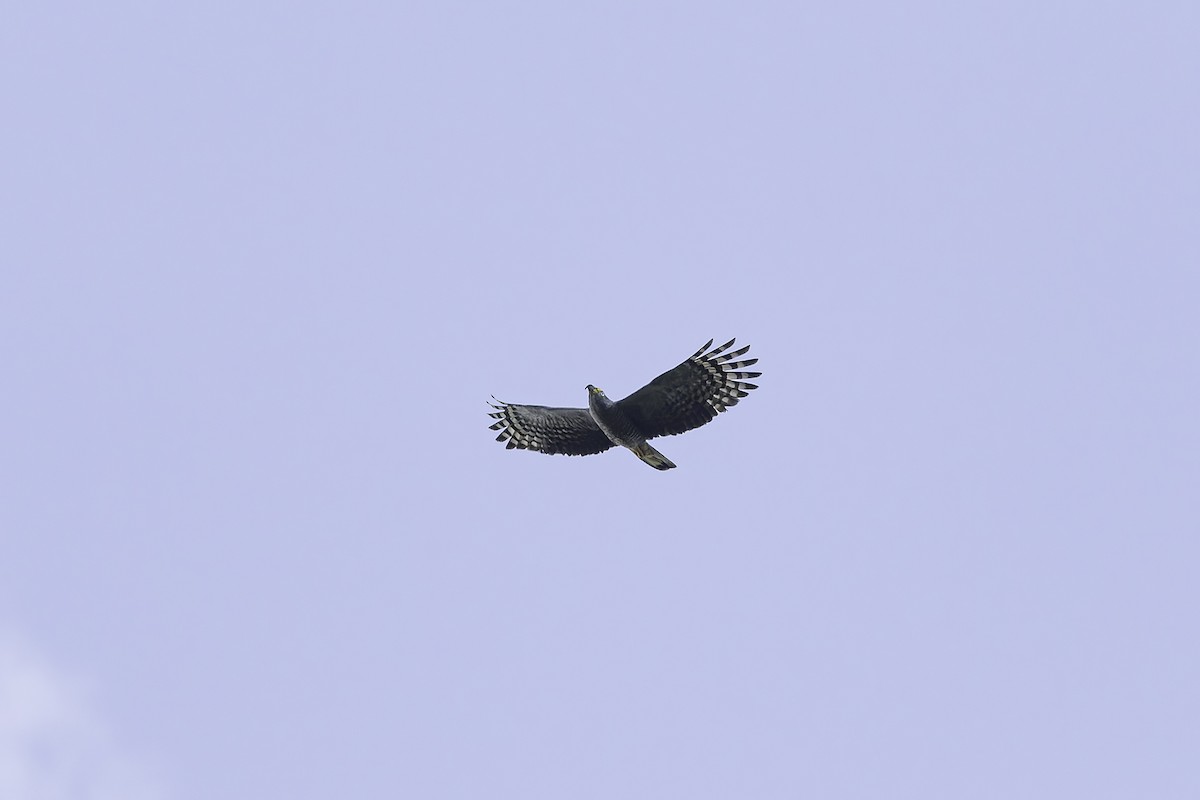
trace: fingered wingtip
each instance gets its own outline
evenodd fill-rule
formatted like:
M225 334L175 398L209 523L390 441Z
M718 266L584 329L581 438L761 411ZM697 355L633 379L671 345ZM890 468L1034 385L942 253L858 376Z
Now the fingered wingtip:
M736 338L735 337L722 345L705 353L704 350L707 350L708 345L704 348L700 351L704 354L704 360L712 360L724 352L736 342ZM709 345L711 345L712 341L711 339ZM748 346L742 350L748 349Z

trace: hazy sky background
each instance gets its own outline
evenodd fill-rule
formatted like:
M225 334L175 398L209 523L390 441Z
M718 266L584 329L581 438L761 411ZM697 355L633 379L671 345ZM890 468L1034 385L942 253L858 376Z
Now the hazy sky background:
M1200 537L1200 4L1040 2L1020 3L205 3L7 4L0 14L0 695L0 785L6 800L306 798L1194 798L1200 795ZM761 389L707 428L655 443L680 469L660 474L620 451L580 460L509 451L492 441L485 399L583 406L587 382L621 398L713 338L736 337L761 358Z

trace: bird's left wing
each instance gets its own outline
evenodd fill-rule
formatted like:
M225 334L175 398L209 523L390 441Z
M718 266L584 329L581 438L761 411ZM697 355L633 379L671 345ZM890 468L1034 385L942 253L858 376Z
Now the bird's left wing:
M736 340L732 340L710 351L711 340L678 366L659 376L650 383L616 403L647 439L686 432L707 423L719 413L736 404L757 386L743 380L758 377L762 373L739 371L758 362L757 358L738 361L733 360L749 351L749 346L726 353Z
M529 449L549 454L586 455L599 453L612 447L613 443L598 427L586 408L557 408L534 405L509 404L498 401L489 405L496 410L488 415L497 420L490 428L500 431L496 441L506 441L506 448Z

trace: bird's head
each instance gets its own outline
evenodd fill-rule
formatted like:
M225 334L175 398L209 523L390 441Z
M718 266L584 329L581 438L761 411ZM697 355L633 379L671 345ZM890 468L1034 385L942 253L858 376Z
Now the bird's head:
M590 384L586 387L590 395L604 396L603 390L597 387Z

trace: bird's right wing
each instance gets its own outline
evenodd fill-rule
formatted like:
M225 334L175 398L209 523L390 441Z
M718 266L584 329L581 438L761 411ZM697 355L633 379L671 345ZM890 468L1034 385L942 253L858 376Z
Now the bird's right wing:
M754 365L759 359L733 360L749 351L749 345L727 353L735 339L711 350L712 339L694 354L675 368L657 377L653 381L617 403L619 407L647 439L686 432L703 425L728 408L736 404L757 386L745 380L758 377L762 373L742 371L746 367Z
M613 447L613 443L598 427L586 408L557 408L534 405L509 404L498 401L490 404L496 410L488 415L497 420L489 429L500 431L496 441L506 441L506 448L528 449L549 454L588 455L602 452Z

